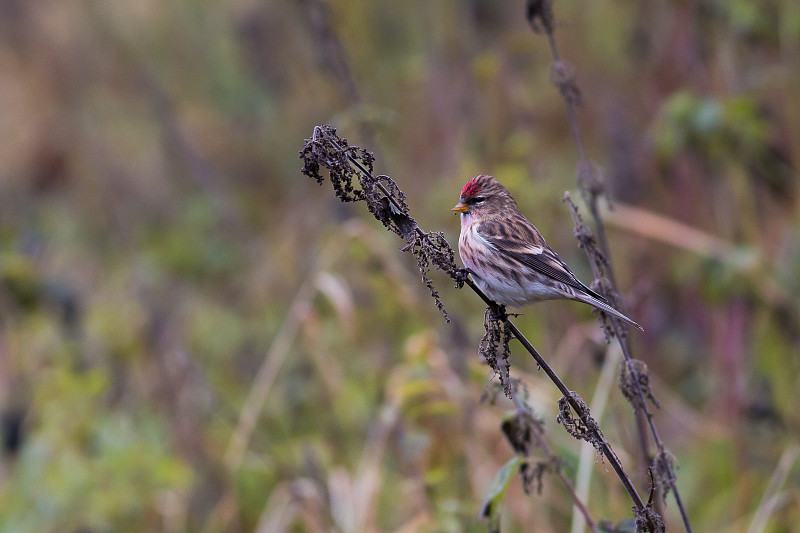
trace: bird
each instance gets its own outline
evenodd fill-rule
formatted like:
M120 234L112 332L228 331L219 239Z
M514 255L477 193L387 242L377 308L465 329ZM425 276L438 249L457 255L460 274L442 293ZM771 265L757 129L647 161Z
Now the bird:
M478 288L499 305L517 308L543 300L566 299L586 303L643 331L641 326L610 305L604 297L589 288L577 278L530 221L523 215L508 189L491 176L482 174L469 180L463 188L458 202L451 210L460 214L461 228L458 249L462 261Z

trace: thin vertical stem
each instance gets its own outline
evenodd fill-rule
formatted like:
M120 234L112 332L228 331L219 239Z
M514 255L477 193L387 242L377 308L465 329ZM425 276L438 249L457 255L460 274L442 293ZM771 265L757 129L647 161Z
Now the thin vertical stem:
M576 106L580 99L579 89L570 70L560 59L553 31L555 27L551 0L528 0L528 18L535 31L545 33L554 63L553 67L560 75L554 81L561 93L566 107L567 117L578 154L578 183L586 198L595 227L595 232L600 251L606 258L610 258L605 229L597 204L599 195L603 193L601 184L598 188L595 179L586 180L592 175L592 166L586 155L576 113ZM637 400L631 403L636 414L640 438L640 444L644 457L650 459L648 439L640 419L644 416L658 451L659 457L663 457L667 452L647 404L647 398L637 379L632 381ZM686 532L691 533L692 529L675 481L675 477L672 466L667 462L666 481L675 498ZM625 336L626 326L613 316L609 316L614 333L620 344L626 363L632 361L630 346ZM604 277L609 280L612 291L616 291L616 284L610 259L606 263L605 273L588 248L586 250L596 278Z

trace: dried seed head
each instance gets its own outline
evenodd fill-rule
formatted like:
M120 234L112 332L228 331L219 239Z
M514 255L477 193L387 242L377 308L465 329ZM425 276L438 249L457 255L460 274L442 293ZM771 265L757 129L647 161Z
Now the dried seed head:
M449 322L446 311L429 275L431 265L453 277L457 270L454 252L441 232L424 233L410 214L404 193L390 177L385 175L373 176L374 157L370 152L357 146L349 146L346 140L338 136L335 129L329 125L315 127L312 138L306 140L300 155L304 163L301 172L322 184L325 179L321 171L326 168L335 194L343 202L364 201L370 213L388 229L403 238L407 244L402 251L410 251L416 260L423 282L429 290L437 307Z

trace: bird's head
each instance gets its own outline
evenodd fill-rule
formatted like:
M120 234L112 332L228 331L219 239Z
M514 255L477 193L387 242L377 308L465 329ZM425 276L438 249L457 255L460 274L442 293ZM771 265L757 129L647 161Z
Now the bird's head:
M462 221L467 217L482 220L505 217L519 209L507 189L491 176L482 174L470 179L462 189L459 201L451 210L461 214Z

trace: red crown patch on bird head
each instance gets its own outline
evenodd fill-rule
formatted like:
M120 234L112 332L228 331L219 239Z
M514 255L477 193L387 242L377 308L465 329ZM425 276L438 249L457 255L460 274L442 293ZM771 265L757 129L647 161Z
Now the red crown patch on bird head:
M480 175L470 179L465 185L461 192L461 197L474 197L478 195L482 189L488 176L484 175Z

